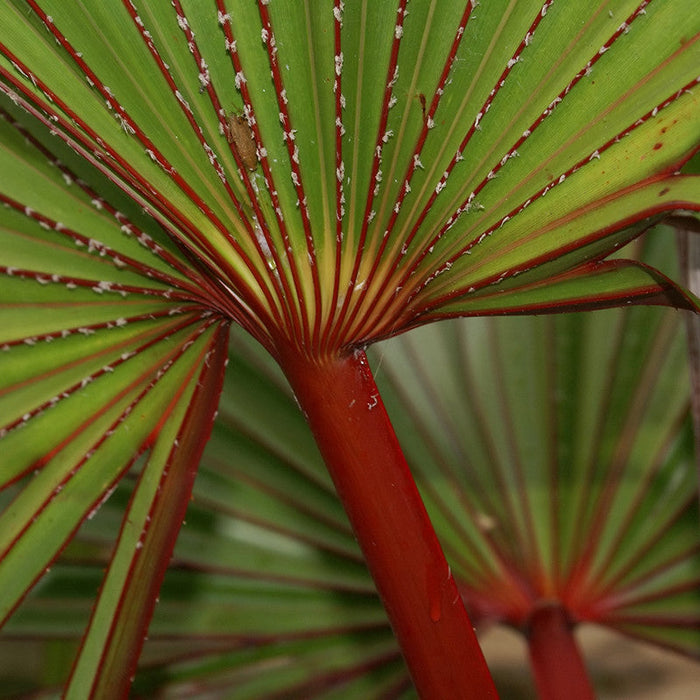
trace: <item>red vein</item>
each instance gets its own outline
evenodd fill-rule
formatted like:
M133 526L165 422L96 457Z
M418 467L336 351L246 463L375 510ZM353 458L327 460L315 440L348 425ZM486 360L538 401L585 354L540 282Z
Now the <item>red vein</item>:
M671 570L675 567L683 568L697 559L700 554L700 544L696 543L679 553L654 567L629 585L612 592L584 608L584 615L606 621L637 618L638 613L625 610L631 608L661 601L673 605L669 599L674 595L690 592L697 592L700 581L700 577L696 576L692 577L686 575L680 580L671 585L666 584L650 592L644 592L643 587L648 585L661 576L663 582L667 580ZM692 508L694 504L690 498L687 506ZM685 614L679 619L688 619Z
M124 634L129 635L128 629L124 630L125 604L134 603L134 587L141 589L144 604L136 638L132 635L132 643L142 644L164 575L190 498L197 465L216 415L216 408L223 383L228 335L225 326L219 326L208 343L203 346L163 410L163 414L147 439L149 447L157 441L163 427L181 403L183 394L196 375L191 399L185 415L177 425L177 432L166 460L159 469L159 482L141 523L142 530L130 557L129 568L124 580L130 583L121 587L117 604L111 608L111 622L98 664L92 688L95 696L102 695L107 686L113 689L112 683L100 683L101 671L111 672L109 661ZM137 520L138 509L134 513L134 508L144 490L141 486L148 476L149 468L144 468L134 489L117 539L116 552L121 549L125 532L128 533L128 519ZM90 636L93 620L99 609L103 591L101 590L79 652L79 659ZM131 672L135 671L140 651L139 646L131 652ZM121 690L128 691L131 681L126 679L127 673L122 673ZM164 521L163 508L171 521ZM154 555L159 559L154 566L152 559ZM145 555L147 564L139 564ZM116 661L116 665L124 668L125 664ZM109 575L104 579L103 586L107 583ZM77 659L72 672L79 664Z
M410 185L416 170L423 167L420 157L429 132L434 126L434 117L446 86L472 11L475 6L475 0L469 0L466 5L434 93L412 156L403 179L403 184L395 203L384 233L383 239L376 256L375 262L368 278L373 280L382 262L381 259L389 242L390 238L405 199L411 190ZM390 284L393 276L401 262L401 258L406 254L410 245L429 209L433 197L417 220L415 225L402 247L401 256L392 261L388 269L383 270L383 281L375 293L376 298L380 298ZM367 324L371 310L367 310L362 320L357 324L360 329ZM461 150L465 147L468 139L462 143ZM369 283L362 292L366 293Z
M42 342L48 343L74 335L81 334L87 336L92 335L100 330L111 330L120 328L128 324L132 324L143 321L152 321L171 318L163 327L174 332L194 322L207 318L209 314L196 314L201 310L195 307L191 309L163 310L151 313L129 315L108 321L78 326L21 338L4 342L0 347L0 351L7 351L14 347L26 345L31 347ZM23 381L8 386L0 390L0 396L10 394L17 389L35 382L69 368L83 364L83 359L96 358L131 346L139 335L135 335L96 352L82 355L80 359L54 366L51 370L42 375L35 374ZM186 314L191 317L183 321L181 317ZM148 332L142 331L141 335L147 336ZM197 317L192 321L192 315ZM162 330L159 326L158 333Z
M582 558L593 561L594 556L593 547L603 539L603 524L609 520L609 515L615 504L616 493L624 487L617 478L618 470L614 465L620 465L619 470L623 470L633 449L634 434L639 431L644 419L643 413L658 380L657 374L662 370L665 358L670 350L670 344L677 329L675 324L667 323L655 332L655 346L648 350L646 364L636 383L637 389L632 396L625 423L618 436L615 452L612 456L607 472L606 487L598 499L588 538L588 546L582 551ZM596 577L600 586L607 573L612 570L614 561L620 559L615 555L632 528L638 511L642 506L651 484L658 474L663 464L665 453L670 447L664 443L660 452L636 484L636 495L626 506L627 513L609 547L607 555L599 565ZM654 523L658 530L657 535L647 541L644 549L651 549L687 505L678 510L656 518ZM687 407L683 407L671 426L667 440L674 440L686 417ZM632 566L635 561L632 557L627 566ZM624 569L617 576L623 576ZM661 525L666 520L667 526Z
M322 352L328 352L332 347L333 334L331 332L333 324L333 317L338 306L342 265L343 222L345 214L345 199L344 190L345 168L343 158L343 138L345 131L343 124L343 110L345 99L342 93L342 69L343 57L341 39L343 0L334 0L334 79L333 86L335 113L335 155L336 177L335 190L336 209L335 213L336 223L335 272L327 322L323 337Z
M695 498L694 494L678 504L674 511L663 515L663 522L654 522L656 531L653 536L647 539L628 560L624 566L618 569L614 576L606 579L606 573L613 569L611 562L619 558L619 552L624 539L629 536L629 529L639 503L630 504L622 531L608 548L608 554L604 562L597 566L597 571L588 585L588 596L603 599L611 595L621 595L626 591L633 591L674 564L687 558L689 554L679 554L640 576L622 585L631 574L656 547L663 544L672 528L682 521L694 504ZM581 555L588 562L594 557L587 547ZM597 511L593 518L594 523L601 517L608 521L608 513L599 514ZM645 481L649 481L655 476L651 473ZM693 545L693 550L697 550L700 545ZM598 536L597 543L603 538Z
M0 72L7 81L17 89L18 94L0 81L0 89L29 113L40 121L53 133L57 133L75 151L138 203L144 205L146 212L163 225L174 241L199 269L205 269L217 285L225 284L213 273L205 260L171 224L181 225L186 232L187 223L184 219L178 224L179 213L173 208L160 206L168 201L160 195L117 155L104 147L104 142L84 124L83 129L99 144L97 148L76 128L57 113L45 107L52 118L48 118L37 108L19 95L25 93L23 85L0 65ZM252 334L265 344L265 337L260 333L266 329L264 320L268 315L254 297L244 302L236 295L239 305L232 303L230 299L231 289L227 286L227 312L238 324L251 329ZM43 87L41 82L25 67L16 58L13 62L18 71L27 76L45 93L49 100L68 113L72 114L59 98ZM130 190L131 181L143 184L143 189ZM230 277L237 277L236 271L229 267ZM104 165L105 154L111 162L111 166ZM80 123L78 116L73 114L72 122ZM253 275L259 279L254 268L250 268ZM58 123L63 128L63 132L56 130ZM31 98L31 93L25 94Z
M503 158L494 166L463 203L448 220L438 234L431 242L428 247L436 244L438 240L455 222L463 212L468 211L474 200L490 180L494 179L509 159L517 156L518 150L535 129L549 116L575 86L579 82L591 73L593 67L603 55L610 48L614 41L627 32L632 21L645 13L644 9L651 0L645 0L618 28L599 50L549 104L527 129L522 134L511 147ZM535 29L531 29L521 46L529 44ZM559 180L553 182L560 185ZM554 185L550 183L549 190Z
M148 369L129 386L125 387L106 405L97 413L93 415L71 435L44 457L43 464L62 449L78 434L82 432L108 410L131 392L150 375L155 377L129 404L111 425L93 444L67 474L62 479L47 498L35 509L32 517L27 518L21 530L5 550L0 553L0 561L8 553L25 533L31 528L35 521L49 506L54 498L90 459L96 450L109 439L144 397L171 367L180 359L195 340L205 332L208 326L202 325L189 340L181 345L174 351L165 356L166 362L156 371L154 367ZM117 473L111 482L85 510L88 515L96 510L112 492L117 483L138 459L150 446L148 440L153 437L149 435L145 441L135 449L132 456ZM43 567L25 589L25 593L9 610L4 620L0 620L0 625L9 618L26 594L44 574L48 570ZM66 537L63 543L49 559L49 563L57 558L63 548L73 538L85 516L79 518L74 528Z
M201 127L198 123L192 109L179 88L169 68L165 63L154 43L151 35L144 25L132 0L122 0L125 7L159 71L170 88L195 135L207 156L210 164L221 181L238 212L241 222L245 225L252 240L255 241L252 227L246 216L241 204L231 189L224 170L217 158L215 152L206 140ZM176 11L178 24L185 35L188 47L194 57L200 71L199 75L200 83L213 92L206 65L199 51L192 32L178 0L173 0L173 5ZM233 243L234 239L224 228L224 234L229 243Z
M700 544L696 543L672 557L667 559L624 586L620 586L618 582L609 586L606 590L592 592L592 602L586 601L586 614L599 616L607 618L613 612L617 614L623 609L659 600L666 600L673 594L690 590L697 591L700 577L696 577L690 580L685 575L682 581L673 585L665 585L651 593L645 593L639 592L646 586L654 582L654 579L666 580L674 567L683 568L697 559L700 554ZM688 510L695 505L693 496L685 503L685 511L678 515L688 516ZM664 532L658 539L657 543L662 541L669 532ZM643 552L640 557L644 556L648 552Z
M628 468L630 455L634 448L633 435L644 420L644 412L663 366L663 358L667 355L675 324L667 323L655 331L654 342L647 352L645 362L638 374L635 392L629 398L625 411L624 422L616 432L614 451L602 464L600 454L597 458L601 472L602 486L589 510L590 514L586 523L586 536L578 550L567 588L571 596L602 596L606 591L618 584L637 560L647 553L680 516L687 503L666 517L666 527L657 522L659 532L638 548L637 556L630 556L626 565L613 577L608 577L613 559L619 558L619 547L633 525L638 510L645 498L650 484L663 466L665 454L669 446L667 442L661 446L636 488L636 495L625 504L626 515L617 529L617 534L607 547L608 554L592 568L605 534L605 528L610 512L615 506L616 495L622 487L620 476ZM682 410L671 427L669 435L675 434L684 417ZM615 367L622 361L619 340L616 348ZM608 400L603 416L612 406L612 395ZM601 441L603 437L603 422L599 427ZM591 483L601 479L591 479Z
M226 229L210 208L176 170L175 168L141 129L115 97L112 92L102 81L54 24L52 18L44 13L34 0L27 1L57 41L67 52L83 73L92 87L98 91L105 100L108 107L114 111L123 127L144 145L147 153L176 183L189 199L194 202L220 232L232 243L231 238ZM94 132L90 134L98 144L102 145L101 139ZM64 108L72 117L78 117L73 112ZM201 244L204 237L200 236L193 236L199 239ZM81 121L80 126L86 126ZM196 232L190 231L191 236Z
M506 385L507 368L503 366L501 348L502 344L495 325L490 323L488 327L488 337L495 370L493 374L495 400L499 407L499 413L505 436L505 442L509 455L505 460L497 460L494 471L500 497L507 501L509 512L508 522L515 523L522 521L524 528L524 533L518 528L518 539L521 545L513 551L535 589L541 590L545 576L545 569L541 548L536 533L535 519L527 486L528 482L518 446L517 432L511 404L508 400L508 391ZM509 464L512 468L515 483L504 467Z
M211 305L212 300L195 287L185 283L181 279L173 277L128 256L123 255L99 241L83 235L17 201L0 194L0 202L36 221L44 229L74 242L77 248L85 248L85 253L76 251L76 255L92 258L95 254L101 258L106 258L117 271L131 268L145 278L170 286L166 289L145 286L127 285L115 281L99 280L55 274L33 270L23 270L7 266L2 266L3 271L7 274L23 277L33 277L42 283L52 282L69 284L75 287L87 287L98 293L113 291L124 293L137 293L149 296L160 296L167 299L187 300ZM162 249L143 232L138 240L146 247L151 244L156 255ZM46 242L47 246L64 248L58 243ZM22 237L27 234L19 233Z
M325 535L319 536L302 533L287 526L282 526L272 520L250 514L249 510L241 506L235 507L223 493L217 493L217 497L199 495L198 502L202 508L249 521L284 534L294 537L355 562L364 562L360 552L356 547L352 533L346 520L339 519L336 514L330 514L307 498L290 492L282 487L277 487L265 476L258 477L239 469L232 469L232 465L225 461L210 458L203 466L208 466L219 475L230 475L234 485L245 484L252 489L260 492L273 499L314 520L325 532L332 531L342 535L347 544L340 544L328 541ZM286 450L271 450L270 455L276 457L285 468L294 469L294 465L290 460Z
M0 117L7 121L33 146L46 158L48 162L59 170L67 184L75 184L89 196L94 207L98 210L105 210L118 222L123 233L137 238L139 243L184 277L179 279L125 256L97 241L93 243L99 246L100 254L108 257L117 258L126 265L150 277L166 280L173 286L188 288L188 282L191 283L191 290L200 292L201 287L207 287L211 281L204 274L196 279L193 278L193 270L185 265L182 261L154 241L155 240L134 224L123 214L95 192L90 186L63 163L17 121L13 120L10 114L0 108ZM211 287L212 296L218 293L216 287ZM83 242L93 240L82 236ZM6 202L15 201L5 197Z
M48 507L53 499L90 459L93 455L115 432L140 402L185 353L194 342L215 322L211 320L194 328L189 338L164 355L160 366L150 366L128 385L123 387L102 406L100 410L90 416L69 435L65 437L48 452L14 479L20 478L29 471L42 468L57 454L68 446L75 437L83 433L102 416L141 385L146 384L129 403L119 416L95 441L90 448L85 451L71 469L66 472L47 498L35 508L32 516L28 517L14 538L0 555L1 560L31 526L39 515ZM145 441L134 449L136 459L148 446L149 435ZM155 345L168 336L161 336L150 341L137 351ZM72 394L91 381L90 377L69 389ZM112 366L120 365L128 359L118 358ZM101 376L105 370L100 370L93 376Z
M451 413L442 410L446 402L436 398L435 390L411 345L406 350L414 375L420 383L430 403L438 408L441 413L440 423L450 434L452 443L458 451L457 458L443 455L424 419L393 374L390 378L393 388L402 398L402 404L446 479L454 484L462 481L451 465L457 462L463 466L463 475L468 481L468 498L460 498L460 504L465 510L468 522L479 523L480 514L492 515L496 518L511 522L517 521L509 487L500 468L495 470L495 478L499 488L491 488L470 461L469 456L460 447L462 440ZM460 565L469 578L469 587L486 589L494 577L501 582L506 575L509 579L513 598L521 602L532 599L533 593L529 583L520 573L524 566L525 541L521 539L518 531L518 542L515 546L512 540L497 536L498 529L492 535L488 528L478 528L497 564L488 561L477 548L470 552L469 560L459 556ZM416 473L423 475L421 488L430 493L462 541L468 541L469 535L431 484L431 476L425 465L415 464ZM494 459L498 452L494 445L494 439L481 413L475 412L472 417L482 440L488 452ZM472 393L475 385L471 371L466 363L461 368L462 375L460 379L468 393ZM462 351L460 357L468 357L468 351Z
M568 514L564 513L562 507L566 486L562 490L560 482L560 472L561 464L564 460L559 445L566 441L572 428L566 425L562 402L560 398L564 383L559 379L562 360L557 348L557 328L550 317L545 328L546 337L545 380L546 413L545 418L545 425L547 437L547 452L546 465L549 488L548 509L549 527L554 536L550 537L549 550L549 574L552 590L560 591L563 584L563 546L561 534L564 530L563 524L566 520Z
M428 284L440 274L448 270L462 255L470 253L472 249L526 208L534 201L544 196L590 162L599 158L602 154L678 99L684 94L700 83L700 76L688 83L651 109L602 145L585 156L567 170L543 187L524 202L511 210L497 222L483 231L479 236L471 241L448 259L443 266L422 281L411 293L410 300L414 299ZM478 288L521 273L533 267L532 261L527 261L517 269L509 270L480 282ZM463 288L442 296L428 305L426 309L434 308L450 299L464 294ZM566 251L566 247L537 259L551 259ZM572 243L566 246L570 249L579 247L579 243ZM404 275L403 281L408 281L408 275ZM440 235L447 231L443 226ZM412 269L415 273L415 264Z
M171 289L162 290L146 287L127 285L104 280L100 281L22 269L6 266L0 266L0 272L10 277L34 280L42 285L55 284L63 285L68 289L82 288L89 289L98 294L111 293L119 293L123 298L132 293L148 297L157 297L178 302L193 302L189 295L181 295L176 293ZM69 304L74 307L75 302Z
M93 205L98 211L107 210L119 224L122 232L128 236L136 238L139 244L183 275L184 279L174 277L122 254L97 240L83 236L13 200L0 194L0 200L12 207L36 218L41 226L69 236L79 245L87 246L89 252L98 252L101 257L110 257L118 268L129 266L146 277L159 280L188 292L191 299L198 300L206 306L218 308L224 315L230 317L262 342L259 325L242 309L231 305L230 291L217 276L213 276L206 263L178 238L170 237L173 242L188 261L189 266L160 245L148 234L133 223L123 214L101 197L85 182L78 177L18 123L13 121L12 125L56 167L60 170L66 182L78 185L91 199ZM0 109L0 117L5 118L11 116Z

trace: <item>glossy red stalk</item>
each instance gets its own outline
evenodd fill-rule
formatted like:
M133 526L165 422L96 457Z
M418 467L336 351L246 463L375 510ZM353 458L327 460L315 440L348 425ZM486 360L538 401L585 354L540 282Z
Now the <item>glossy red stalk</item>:
M310 425L349 518L395 632L419 694L432 700L464 698L495 699L497 694L470 621L382 402L364 353L359 351L349 356L327 358L322 361L305 358L293 351L280 355L279 359Z
M531 617L528 634L529 655L540 700L595 700L595 695L581 655L573 635L573 629L564 609L559 605L555 604L538 608Z

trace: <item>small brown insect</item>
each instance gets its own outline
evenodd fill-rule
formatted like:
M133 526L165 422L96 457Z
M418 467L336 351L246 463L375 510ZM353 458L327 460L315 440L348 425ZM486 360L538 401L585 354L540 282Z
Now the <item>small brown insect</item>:
M422 93L421 93L417 95L421 105L423 119L424 123L426 120L426 99L424 94Z
M248 170L253 171L257 168L258 163L256 151L256 146L253 133L245 117L239 114L230 114L226 120L226 137L229 143L231 143L245 166Z

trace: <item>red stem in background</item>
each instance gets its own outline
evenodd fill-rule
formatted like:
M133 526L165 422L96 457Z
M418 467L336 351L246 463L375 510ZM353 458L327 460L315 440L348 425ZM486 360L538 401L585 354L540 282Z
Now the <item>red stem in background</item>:
M279 359L310 425L356 535L420 695L431 700L466 698L497 698L495 688L454 580L403 455L363 352L317 361L302 357L293 350L279 354Z
M595 695L581 655L573 635L572 626L563 608L558 603L537 608L530 618L528 637L530 659L539 696L543 700L595 700Z

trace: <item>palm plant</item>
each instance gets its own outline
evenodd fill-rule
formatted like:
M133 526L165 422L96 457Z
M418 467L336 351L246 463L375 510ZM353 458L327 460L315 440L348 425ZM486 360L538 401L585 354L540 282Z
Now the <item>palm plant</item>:
M125 3L95 7L54 1L3 4L2 91L8 97L2 133L2 316L3 483L14 495L0 518L2 618L6 620L80 526L133 468L140 473L67 690L74 694L126 693L190 494L196 469L216 412L232 322L248 332L282 368L309 423L348 515L420 693L452 697L456 687L485 698L494 693L468 617L397 442L364 355L366 345L428 322L455 316L571 310L652 301L694 308L694 299L651 267L606 256L667 212L700 207L697 178L678 173L697 146L696 64L699 21L684 0L572 6L540 1L481 8L471 3L404 3L345 10L340 1L300 7L277 3Z

